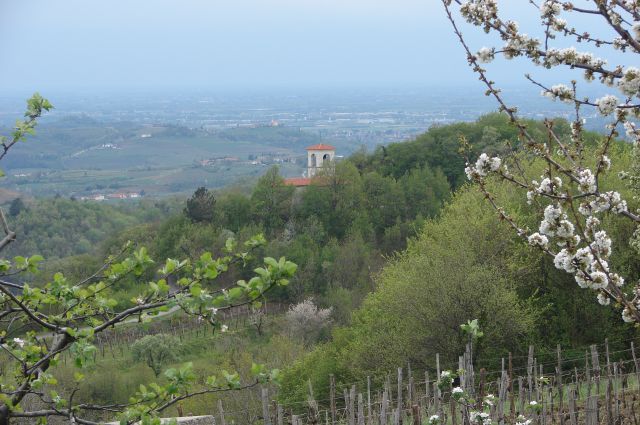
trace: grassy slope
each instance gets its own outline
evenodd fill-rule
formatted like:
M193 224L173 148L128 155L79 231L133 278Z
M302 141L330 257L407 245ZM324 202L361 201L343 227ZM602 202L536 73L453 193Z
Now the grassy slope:
M191 362L199 382L203 382L207 376L215 375L221 378L222 369L238 371L247 381L252 362L262 363L271 368L282 368L291 363L304 353L304 349L300 343L289 338L282 331L282 316L268 316L263 335L259 335L243 318L229 321L230 331L224 334L211 332L211 327L204 324L197 329L188 330L184 333L176 332L180 339L180 360L164 367L179 367L187 362ZM147 384L156 380L151 369L143 363L135 362L132 358L130 347L131 343L123 336L127 331L121 328L121 337L113 339L111 344L98 345L99 349L96 356L96 363L85 374L86 380L81 386L77 396L95 403L126 402L129 395L135 393L141 383ZM217 400L222 399L230 420L235 418L238 423L247 423L245 415L260 412L260 388L256 389L213 396L203 396L182 402L183 412L195 414L210 414L217 410ZM72 389L75 369L70 358L63 358L55 374L61 385ZM165 330L175 326L175 321L178 317L166 318L162 320ZM167 412L166 416L174 415L178 412L174 409Z

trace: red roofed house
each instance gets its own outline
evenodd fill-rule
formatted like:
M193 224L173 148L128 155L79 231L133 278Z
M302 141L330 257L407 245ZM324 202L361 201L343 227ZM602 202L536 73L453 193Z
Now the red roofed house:
M310 183L312 178L327 164L327 165L335 159L335 147L325 144L316 144L306 148L308 157L308 166L306 174L307 177L285 179L285 184L298 187L308 186Z
M302 177L298 177L300 178L288 178L284 180L285 185L298 187L302 187L309 186L311 182L311 178Z

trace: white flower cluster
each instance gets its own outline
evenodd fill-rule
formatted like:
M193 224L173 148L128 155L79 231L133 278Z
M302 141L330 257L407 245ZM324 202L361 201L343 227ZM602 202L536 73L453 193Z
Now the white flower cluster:
M623 75L618 82L618 87L622 93L626 95L631 97L640 95L640 69L633 67L628 67L623 71Z
M431 425L438 425L440 422L440 417L437 415L433 415L429 417L428 424Z
M574 234L574 226L567 218L560 205L548 205L545 209L544 214L544 218L541 223L539 229L540 234L545 235L548 237L555 237L559 239L558 245L563 246L574 246L578 244L580 239L580 237Z
M585 227L586 233L591 234L595 233L596 232L596 228L600 225L600 220L598 219L594 216L589 216L586 220Z
M596 100L597 108L601 115L606 116L611 115L616 109L619 104L619 100L616 96L608 95L603 97Z
M536 196L541 195L559 195L559 189L562 188L563 183L561 178L557 177L552 178L544 177L540 183L534 179L532 182L533 190L527 191L527 196L528 204L532 203Z
M485 412L471 411L470 410L469 417L471 424L484 425L490 425L492 421L491 420L488 413Z
M622 23L622 19L621 15L616 12L613 8L609 8L607 12L610 20L614 25L619 25Z
M14 344L21 348L24 348L25 342L23 339L19 338L13 338L13 340Z
M616 50L620 50L624 51L629 45L626 40L625 40L621 37L615 37L613 40L613 48Z
M613 191L609 191L600 194L593 200L588 203L582 203L579 207L579 212L584 215L587 216L594 214L610 211L619 214L624 213L628 211L627 202L623 200L618 192Z
M469 180L473 180L482 177L486 176L490 172L494 172L499 170L502 164L502 160L498 157L489 157L486 153L482 153L474 165L467 164L467 167L465 168L465 172Z
M488 63L492 62L495 58L495 56L494 49L486 47L483 47L478 51L476 55L480 63Z
M567 21L558 17L558 16L562 10L562 5L556 0L545 0L540 7L541 16L546 22L550 27L556 31L561 31L565 29L567 25Z
M537 55L537 51L540 44L540 41L525 34L516 33L511 36L503 47L504 57L508 60L520 55L523 52L533 56Z
M606 306L610 304L610 298L607 294L602 291L600 291L597 296L597 300L600 305Z
M528 241L530 245L535 246L537 246L543 248L547 248L549 242L548 237L537 232L535 232L528 237Z
M586 169L581 169L577 171L577 176L579 189L583 194L588 193L592 193L596 191L596 182L595 177L591 170L584 168Z
M544 217L540 225L539 233L533 233L528 238L529 244L544 248L548 247L550 237L555 237L559 246L564 247L554 256L554 264L556 268L563 270L574 275L577 283L580 287L601 290L607 288L609 282L620 287L624 284L623 278L616 274L609 271L608 260L611 254L611 240L604 230L596 231L596 226L600 223L597 219L589 217L587 221L587 230L593 234L593 241L587 246L578 248L581 238L576 234L574 226L567 218L560 205L550 205L545 208ZM601 304L606 301L602 299Z
M591 247L601 258L606 258L610 256L611 252L611 240L608 236L605 231L602 230L594 232L594 237L592 242Z
M472 0L463 4L460 9L462 16L470 23L477 25L485 25L485 23L494 19L497 17L498 8L496 0Z
M636 41L640 41L640 23L636 23L632 26L632 30L634 38ZM637 7L636 5L635 7Z
M634 143L638 143L640 140L640 130L638 130L635 124L635 123L629 121L625 121L623 125L625 129L626 133L626 135L630 138L631 138Z
M630 323L634 321L634 318L630 310L626 307L623 310L622 314L622 318L625 322Z
M552 29L556 31L562 31L566 29L568 24L566 20L560 18L554 17L550 19L550 24Z
M578 65L588 66L596 69L601 68L607 63L604 59L596 58L591 52L578 52L575 47L571 47L560 49L552 48L548 50L544 59L544 65L549 67L564 64L573 66Z
M542 3L540 7L541 15L543 17L555 16L559 15L562 9L561 5L559 4L557 0L547 0Z
M529 425L533 422L532 421L531 419L528 419L522 415L519 415L516 420L516 425Z
M495 405L495 401L496 399L494 395L492 394L487 394L484 398L483 403L485 406L490 408L491 407Z
M571 102L574 100L573 91L571 88L563 84L558 84L553 86L549 89L542 91L542 95L550 98L554 100L559 99L565 102Z

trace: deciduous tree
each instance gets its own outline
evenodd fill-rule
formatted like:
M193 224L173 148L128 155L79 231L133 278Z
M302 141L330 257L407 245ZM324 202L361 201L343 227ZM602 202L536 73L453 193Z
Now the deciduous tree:
M26 418L31 421L40 421L53 416L67 418L70 423L95 424L91 419L92 413L98 411L118 412L121 423L130 424L141 420L145 423L160 424L158 417L164 411L184 399L199 395L250 387L274 379L278 374L258 364L252 367L254 381L242 383L237 373L223 371L202 381L197 379L189 364L165 372L165 384L154 382L139 387L128 403L105 406L79 402L74 398L84 378L81 370L93 362L95 349L93 342L96 335L129 321L147 321L162 315L180 311L184 314L196 316L218 329L224 326L218 318L220 311L257 303L271 288L286 285L296 269L296 265L284 259L265 258L262 266L255 268L255 277L222 286L219 279L234 264L246 264L253 250L266 242L259 234L240 247L233 239L228 239L223 255L217 258L207 251L196 259L167 259L157 265L144 248L127 244L117 253L109 257L91 274L79 280L70 280L59 272L43 286L32 286L28 277L36 273L43 258L37 255L0 260L0 350L6 373L0 377L0 425L8 425L12 418ZM52 107L47 100L36 94L29 100L25 120L18 121L12 137L1 139L0 159L4 158L8 151L35 128L37 118ZM156 269L151 281L140 282L133 306L121 307L111 296L111 289L123 279L141 276L150 269ZM76 387L69 389L59 389L52 372L63 353L70 353L78 370L75 376ZM6 237L0 243L0 251L18 237L0 213ZM23 401L29 398L37 400L40 407L35 409L25 408ZM172 287L167 284L170 278L177 284Z
M586 0L574 2L556 0L530 1L531 11L539 15L539 30L537 34L525 34L516 21L505 17L497 0L442 0L446 14L473 70L517 131L517 140L510 140L509 147L523 146L529 155L541 159L546 166L540 177L527 175L522 164L525 155L515 151L509 156L482 154L476 158L467 157L467 175L478 187L503 220L530 244L553 258L555 267L572 275L577 285L593 292L595 298L602 305L615 304L625 322L640 322L640 286L635 275L626 274L626 264L616 264L616 250L610 234L612 220L620 218L631 221L636 229L630 242L637 245L640 234L640 215L630 200L621 195L622 180L606 186L603 179L611 167L611 153L622 127L637 153L640 136L636 121L640 115L640 69L634 66L640 52L640 3L632 0ZM526 79L539 88L545 97L570 105L574 113L570 137L561 137L553 118L546 119L546 135L534 134L518 114L518 108L509 104L494 81L490 79L486 65L500 57L508 60L518 57L529 61L534 67L564 69L563 77L568 79L571 74L581 73L586 81L600 83L609 94L595 98L586 94L575 79L554 85L543 84L537 77L527 74ZM493 178L503 179L519 191L539 210L539 225L533 229L517 221L490 189L488 183ZM501 44L475 50L463 35L460 25L454 16L456 5L464 20L501 40ZM603 134L595 141L597 149L587 149L590 141L585 137L583 117L587 113L596 113L608 121ZM621 174L634 185L638 180L637 167ZM617 63L610 64L602 55L614 57ZM584 27L584 16L591 19L589 28ZM580 42L580 47L564 47L573 42Z

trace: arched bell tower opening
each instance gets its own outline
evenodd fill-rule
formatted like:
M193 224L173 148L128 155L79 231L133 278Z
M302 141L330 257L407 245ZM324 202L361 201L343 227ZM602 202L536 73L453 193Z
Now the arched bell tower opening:
M310 178L315 176L321 170L335 160L335 147L324 144L318 144L309 147L306 149L308 153L308 165L307 176Z

